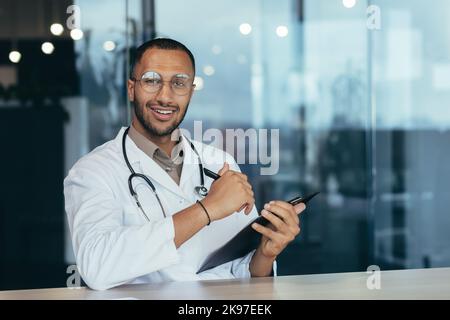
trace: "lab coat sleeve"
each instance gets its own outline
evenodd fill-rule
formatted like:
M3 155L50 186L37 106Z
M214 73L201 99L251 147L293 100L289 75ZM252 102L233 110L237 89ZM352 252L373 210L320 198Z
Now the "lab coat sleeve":
M174 227L172 217L166 218L160 221L150 222L140 226L123 226L122 219L122 206L115 198L113 192L99 171L80 166L72 169L64 182L65 206L72 237L73 246L79 272L88 286L97 290L103 290L129 282L138 277L178 263L179 258L174 241Z
M254 250L242 258L232 261L232 263L231 267L232 273L235 278L247 278L251 277L250 268L249 266L252 258L256 250ZM277 264L275 260L272 267L272 276L276 276L277 274Z

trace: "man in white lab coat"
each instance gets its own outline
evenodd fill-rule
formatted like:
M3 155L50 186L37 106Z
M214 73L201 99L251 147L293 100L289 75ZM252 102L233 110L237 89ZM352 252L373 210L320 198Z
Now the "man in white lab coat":
M259 247L245 256L197 274L198 270L208 255L220 247L257 216L252 188L232 157L223 151L196 141L191 142L180 133L179 126L185 115L194 90L195 61L193 55L182 43L169 39L156 39L145 43L137 49L131 76L128 82L128 96L134 105L134 113L130 129L122 128L116 138L98 147L78 161L70 171L64 182L65 205L78 269L86 284L91 288L101 290L128 283L140 283L268 276L275 273L275 259L282 251L300 232L298 214L306 207L302 204L295 207L283 201L273 201L265 206L261 213L272 223L267 228L255 223L252 227L262 235ZM199 196L195 191L195 187L200 185L201 177L198 165L200 161L209 169L218 173L221 177L215 181L204 177L204 185L210 191L206 197ZM132 188L138 197L138 204L132 196L128 181L131 171L125 160L122 144L123 138L129 164L135 172L149 178L161 203L143 177L132 179Z

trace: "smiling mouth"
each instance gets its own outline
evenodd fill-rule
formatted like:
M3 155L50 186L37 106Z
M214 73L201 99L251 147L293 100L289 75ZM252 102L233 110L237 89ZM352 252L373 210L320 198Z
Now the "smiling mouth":
M167 120L171 119L173 115L177 112L177 110L172 108L173 109L162 108L154 106L153 105L150 109L158 120Z
M164 115L171 114L175 112L174 110L165 110L152 108L152 110L156 112Z

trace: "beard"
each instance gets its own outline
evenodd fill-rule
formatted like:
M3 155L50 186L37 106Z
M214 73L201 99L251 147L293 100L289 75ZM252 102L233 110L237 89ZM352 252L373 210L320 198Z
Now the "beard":
M181 116L180 120L176 121L169 126L161 130L152 125L151 121L146 118L144 114L144 108L150 108L146 105L150 103L148 103L141 105L138 103L135 95L133 103L134 109L135 114L137 119L150 136L161 137L167 136L172 134L175 129L177 129L184 119L189 106L189 101L182 115ZM180 111L180 107L171 105L171 107L176 107L178 113Z

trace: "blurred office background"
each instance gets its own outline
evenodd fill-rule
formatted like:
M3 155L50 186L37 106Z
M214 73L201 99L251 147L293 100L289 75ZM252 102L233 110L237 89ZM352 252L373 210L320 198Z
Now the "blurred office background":
M375 264L383 270L450 266L450 147L450 24L450 2L446 0L264 0L189 0L78 0L0 0L0 130L1 134L0 183L0 290L66 286L66 269L74 260L64 212L63 179L76 160L100 144L114 137L121 126L128 125L129 115L125 87L130 51L144 41L156 36L172 37L186 44L197 58L197 90L183 125L192 131L194 120L203 120L203 128L271 128L280 130L280 170L276 176L260 176L261 165L241 165L255 188L258 208L268 200L321 191L302 216L302 233L279 258L279 275L362 271ZM68 9L73 4L80 8L80 25L71 30L67 27L78 12Z

